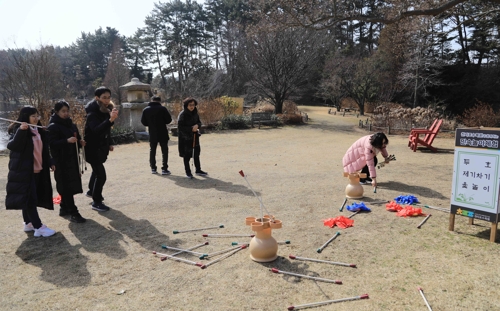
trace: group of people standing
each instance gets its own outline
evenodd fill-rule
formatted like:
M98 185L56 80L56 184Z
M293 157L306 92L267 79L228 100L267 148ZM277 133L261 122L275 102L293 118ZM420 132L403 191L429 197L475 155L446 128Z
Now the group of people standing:
M35 107L27 106L21 109L16 122L11 124L8 129L10 137L7 147L10 151L9 169L5 204L8 210L22 210L25 232L34 231L34 237L49 237L57 232L43 224L38 214L37 207L42 207L50 210L54 209L50 170L54 172L57 191L61 198L59 215L63 217L69 216L71 222L82 223L86 221L79 212L74 200L74 195L83 192L79 159L80 148L84 148L85 160L93 167L86 196L92 198L92 209L101 212L109 211L109 207L103 203L104 199L102 192L107 177L104 165L110 152L114 150L111 138L111 129L119 115L111 100L111 91L105 87L100 87L95 90L94 99L85 105L86 117L85 131L83 139L70 117L70 105L62 99L55 104L48 128L41 125L39 112ZM199 129L201 124L196 108L197 104L195 99L189 98L184 101L184 109L179 115L179 155L183 158L187 177L193 178L189 165L190 158L193 156L197 174L206 177L207 173L201 170L200 161ZM168 164L168 133L166 125L171 123L172 119L167 109L161 105L160 97L154 97L144 110L141 122L149 128L150 136L150 165L153 173L157 173L155 157L157 144L160 144L163 156L162 167L162 175L169 175Z
M209 175L201 169L200 156L201 151L199 138L200 134L201 121L197 109L198 102L193 98L186 98L183 102L183 108L178 117L178 134L179 132L178 146L179 156L183 158L184 165L186 176L192 180L193 176L189 163L192 157L195 168L195 174L202 176ZM157 146L160 144L162 155L162 175L170 175L171 173L168 169L168 144L169 138L167 126L172 120L171 116L166 107L161 105L161 98L157 96L153 96L151 101L143 111L141 118L141 123L148 127L150 147L150 153L149 160L152 174L157 174L156 155Z
M82 223L86 221L79 212L74 200L74 195L83 192L79 159L80 148L84 148L85 160L91 165L92 170L86 195L92 198L92 209L101 212L109 211L109 207L103 203L104 199L102 192L107 177L104 165L110 152L114 149L111 138L111 129L119 115L111 100L111 91L105 87L100 87L95 90L94 99L85 105L86 117L85 131L83 139L70 117L70 105L64 100L56 102L47 129L41 125L39 113L35 107L29 106L21 108L17 121L9 126L8 132L11 136L7 146L10 151L9 169L5 204L7 209L22 210L25 232L34 231L34 237L49 237L57 232L43 224L36 208L41 207L54 210L50 170L54 171L57 192L61 195L59 215L77 223ZM186 176L192 180L193 176L189 163L192 157L196 169L195 174L202 176L209 175L201 169L200 158L200 132L201 122L197 110L197 101L193 98L188 98L183 101L183 108L178 117L178 151L183 160ZM376 155L380 152L388 164L386 147L389 141L384 133L378 133L360 138L348 150L343 158L344 171L351 173L361 170L369 176L360 181L364 184L371 183L373 187L377 186L375 167L377 163ZM149 161L152 174L157 174L156 157L157 144L160 144L162 155L162 175L170 175L168 168L168 144L169 138L167 125L172 122L172 118L166 107L162 106L160 97L154 96L142 113L141 122L148 127L150 147Z

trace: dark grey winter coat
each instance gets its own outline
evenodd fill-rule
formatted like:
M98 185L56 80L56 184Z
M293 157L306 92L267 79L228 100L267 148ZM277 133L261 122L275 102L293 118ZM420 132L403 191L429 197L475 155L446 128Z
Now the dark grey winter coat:
M196 106L192 112L188 110L187 105L185 105L183 110L180 113L178 117L178 130L179 134L178 141L179 157L187 157L192 158L193 146L193 139L195 140L194 144L195 148L195 152L199 153L200 149L199 134L192 131L192 127L197 124L199 129L201 126L201 121L197 112Z
M81 139L76 126L70 118L66 119L62 119L57 114L53 114L50 119L48 128L49 134L49 142L51 155L55 166L54 176L56 181L56 188L59 194L69 194L73 195L79 193L83 193L78 156L76 146L80 147L79 143ZM76 134L78 141L76 144L67 142L68 138L72 137Z
M6 190L7 194L5 204L7 209L19 210L27 207L28 200L30 195L30 185L34 177L34 162L32 133L30 129L22 130L17 126L14 130L8 143L7 147L10 151L9 169ZM37 206L53 210L52 191L50 172L51 161L49 151L47 132L42 129L38 129L43 143L42 158L42 169L39 182L37 189Z

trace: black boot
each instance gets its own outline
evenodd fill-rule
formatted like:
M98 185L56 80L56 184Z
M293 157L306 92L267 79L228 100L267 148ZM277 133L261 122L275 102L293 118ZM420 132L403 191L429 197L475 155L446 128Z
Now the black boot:
M81 216L79 212L76 212L72 214L70 218L70 221L77 223L82 223L86 222L86 219Z

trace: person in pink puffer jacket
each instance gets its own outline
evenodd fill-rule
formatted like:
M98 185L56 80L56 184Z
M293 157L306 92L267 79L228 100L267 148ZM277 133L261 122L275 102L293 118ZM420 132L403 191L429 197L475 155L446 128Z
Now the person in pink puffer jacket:
M353 144L349 148L343 158L343 162L344 172L355 173L360 171L367 174L367 179L360 179L360 183L363 184L371 183L373 187L377 187L375 166L377 165L378 161L376 156L380 152L385 159L385 163L390 162L387 160L388 154L386 147L389 142L385 134L383 133L378 133L365 136L359 139Z

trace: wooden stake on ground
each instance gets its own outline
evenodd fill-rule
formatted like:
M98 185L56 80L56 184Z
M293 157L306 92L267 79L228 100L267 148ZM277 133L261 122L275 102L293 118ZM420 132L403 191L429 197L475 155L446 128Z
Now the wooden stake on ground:
M428 219L429 218L433 215L429 214L425 217L425 218L417 227L419 230L421 227Z
M243 249L247 248L247 245L242 245L237 249L233 250L233 251L222 256L207 263L200 266L202 270L203 269L204 269L211 265L216 263L221 260L227 258L231 256L237 252Z
M432 309L429 304L427 300L424 295L423 290L421 287L418 287L418 289L427 306L429 310L430 311L432 311Z
M174 234L189 232L205 230L210 229L224 228L224 225L221 224L221 225L213 227L200 228L184 230L174 230L173 233Z
M353 213L349 216L348 217L348 218L352 218L352 217L357 214L362 210L359 210Z
M349 267L356 268L356 265L354 264L350 264L338 262L328 261L310 258L300 257L292 255L289 255L290 260L291 259L295 259L299 260L315 262L331 264L336 265L345 266Z
M340 209L338 210L341 212L342 212L345 205L347 201L347 198L345 198Z
M242 246L235 246L237 247L233 247L226 249L222 250L211 253L209 253L207 257L212 257L221 254L226 253L233 250L242 248L240 247ZM244 244L240 244L242 245L246 245L248 248L248 243Z
M168 249L176 251L181 251L185 253L197 256L199 256L199 259L203 259L206 257L208 257L208 254L204 253L196 252L185 249L183 249L167 246L165 245L160 246L164 249Z
M256 235L240 234L204 234L201 236L206 237L253 237Z
M443 212L448 213L451 211L448 209L442 208L426 205L421 204L417 203L413 203L415 204L411 204L413 205L426 208L437 210Z
M171 255L159 253L159 252L154 251L151 253L155 254L159 254L158 255L172 259L178 261L193 265L201 267L203 266L203 264L199 262L196 262L192 261L177 257L175 257Z
M329 283L342 284L342 281L338 280L333 280L324 278L308 276L308 275L299 274L283 271L276 268L273 268L269 270L274 273L281 274L291 275L294 276L304 278L315 280Z
M321 253L324 248L339 235L340 235L340 232L337 232L335 235L326 242L319 248L317 250L318 253Z
M186 250L190 251L198 248L202 246L208 245L209 243L207 240L206 242L192 247L187 249ZM173 254L171 254L171 256L175 256L181 254L185 252L185 250L183 250L178 252L177 252ZM163 261L167 259L167 257L161 257L162 262Z
M249 242L232 242L231 245L238 245L249 244ZM287 240L283 241L277 241L277 244L290 244L291 242L290 240Z
M364 294L362 295L348 298L344 298L319 302L311 303L288 307L288 310L297 310L305 308L309 308L339 302L356 300L363 299L369 299L369 298L368 294Z

